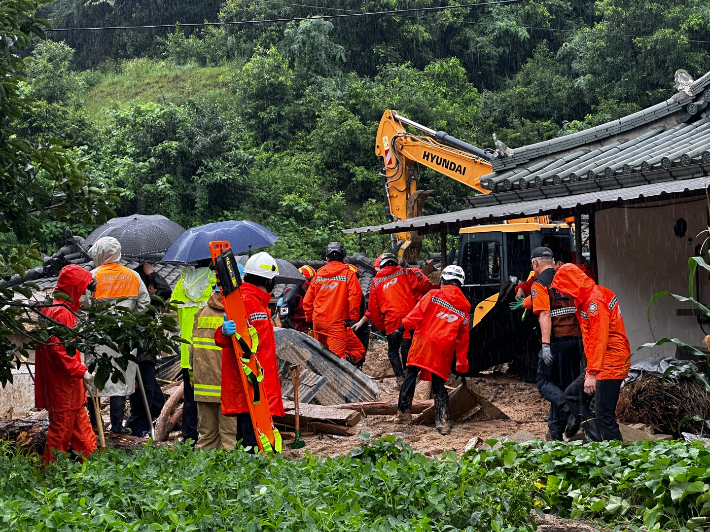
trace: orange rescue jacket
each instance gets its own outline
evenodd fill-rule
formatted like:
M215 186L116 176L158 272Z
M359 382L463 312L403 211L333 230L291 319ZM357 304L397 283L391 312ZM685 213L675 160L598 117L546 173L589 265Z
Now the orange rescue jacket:
M368 309L370 321L380 330L384 330L388 336L401 325L403 320L421 298L435 286L431 282L420 270L400 267L401 266L388 266L380 270L375 277L370 292Z
M441 289L429 291L403 320L404 330L415 330L406 365L412 365L429 371L447 380L455 356L456 360L456 371L463 373L468 372L469 322L469 313L472 307L459 287L452 285L443 285Z
M617 298L609 289L597 285L574 264L565 264L558 269L551 286L556 289L575 298L576 314L581 328L585 353L587 360L587 375L595 375L598 380L624 379L628 374L630 363L630 348Z
M284 410L277 365L275 337L268 307L270 295L254 285L244 282L241 286L241 293L244 301L248 322L258 331L259 345L256 355L264 371L264 386L269 402L271 414L275 416L284 416ZM233 348L232 340L222 332L222 328L218 327L215 331L214 336L216 345L222 348L222 377L221 400L223 414L228 415L248 412L248 406L244 390L239 372L243 371Z
M344 263L337 261L331 261L317 271L303 301L303 307L307 322L313 323L314 331L326 331L330 325L337 323L344 323L349 320L358 320L360 316L362 293L356 274Z

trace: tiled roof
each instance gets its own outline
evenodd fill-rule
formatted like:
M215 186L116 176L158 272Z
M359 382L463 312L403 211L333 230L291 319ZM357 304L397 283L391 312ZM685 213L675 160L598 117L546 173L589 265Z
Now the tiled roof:
M507 157L496 157L491 161L496 175L504 171L552 154L570 150L597 143L601 139L608 139L631 131L652 123L661 121L674 114L680 115L680 121L696 115L710 100L710 94L704 92L706 87L710 84L710 72L694 82L688 90L689 94L683 91L677 93L666 101L624 117L580 132L514 149L514 155ZM627 137L632 139L635 135Z
M156 263L154 266L154 271L164 278L173 289L176 285L184 265L180 264L162 263ZM36 284L42 290L48 290L53 289L56 285L58 278L57 276L51 276L29 281L28 282ZM139 264L136 260L127 261L122 259L121 263L131 269L137 268ZM92 262L88 261L78 264L88 270L92 270L94 266Z
M462 227L497 222L508 219L527 217L556 213L566 216L572 213L577 207L586 205L607 206L621 202L646 201L679 195L691 195L706 188L710 183L710 165L700 169L701 177L692 177L670 181L660 180L639 184L637 180L634 186L622 186L618 181L614 181L615 186L604 189L594 188L589 191L572 194L568 192L546 197L539 195L522 199L520 195L511 193L496 196L506 196L511 199L514 195L518 200L502 203L491 203L486 206L482 205L450 213L412 218L408 220L377 226L372 226L346 230L345 233L362 233L369 232L392 233L402 231L418 230L423 233L435 232ZM548 188L562 192L567 187L562 185ZM482 199L494 199L490 196L476 196ZM630 180L625 184L632 185Z
M555 139L514 149L511 156L495 156L492 161L494 172L481 178L481 183L492 193L472 196L466 199L471 209L438 215L420 217L388 224L345 230L345 233L379 232L391 233L416 229L422 232L431 232L504 220L510 218L554 213L565 209L570 212L584 205L653 198L666 194L692 194L704 189L707 181L704 176L710 175L710 106L710 71L687 88L666 101L618 120Z

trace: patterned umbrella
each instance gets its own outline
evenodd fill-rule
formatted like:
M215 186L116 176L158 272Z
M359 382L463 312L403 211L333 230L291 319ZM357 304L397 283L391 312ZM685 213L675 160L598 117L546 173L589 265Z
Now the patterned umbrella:
M210 258L209 241L229 241L234 254L242 253L270 246L279 238L265 227L254 222L243 220L211 223L188 230L172 245L163 258L163 262L176 262L189 263Z
M83 243L83 247L87 250L98 239L105 236L115 237L120 243L122 256L129 258L142 258L159 255L168 250L173 244L185 231L183 227L161 215L146 215L136 214L131 216L114 218L92 232Z

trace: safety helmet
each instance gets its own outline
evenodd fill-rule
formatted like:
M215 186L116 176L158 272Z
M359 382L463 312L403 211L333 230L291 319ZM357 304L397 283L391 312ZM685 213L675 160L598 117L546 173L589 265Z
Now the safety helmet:
M396 266L399 263L395 255L391 253L385 253L380 256L380 269L390 265Z
M250 274L268 279L272 279L279 275L278 267L274 258L266 252L259 252L248 259L243 271L244 275Z
M445 267L441 274L441 278L448 281L452 280L459 281L460 284L463 285L465 281L465 275L464 270L460 267L456 265L452 265Z
M346 254L345 249L342 243L336 241L332 242L327 246L326 255L327 258L331 258L331 256L337 255L338 259L335 260L342 260Z
M384 253L377 257L378 258L374 261L373 266L377 272L378 270L379 272L382 257L386 254Z
M302 274L305 279L307 283L311 281L314 276L315 278L316 272L316 271L312 266L308 265L305 265L299 268L299 272Z

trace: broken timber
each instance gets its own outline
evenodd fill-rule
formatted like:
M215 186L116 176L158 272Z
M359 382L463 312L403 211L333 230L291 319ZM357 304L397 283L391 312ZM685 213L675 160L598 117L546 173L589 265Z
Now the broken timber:
M350 403L335 405L331 405L330 408L334 408L358 411L366 415L393 415L397 414L398 407L396 402L389 403L387 402L364 402L360 403ZM433 398L428 400L413 400L412 405L411 414L419 414L434 404Z
M328 406L312 405L304 403L299 403L300 417L301 428L307 431L320 432L347 436L356 434L358 432L353 427L359 422L362 416L360 412L340 409ZM295 406L292 401L284 400L285 416L274 416L274 422L291 427L295 426Z
M486 421L496 419L510 419L501 410L496 407L489 401L473 390L462 384L451 393L449 397L449 414L453 422L460 423L470 420L479 421ZM433 405L424 411L411 422L413 424L424 424L429 425L434 424L435 418L435 410Z

